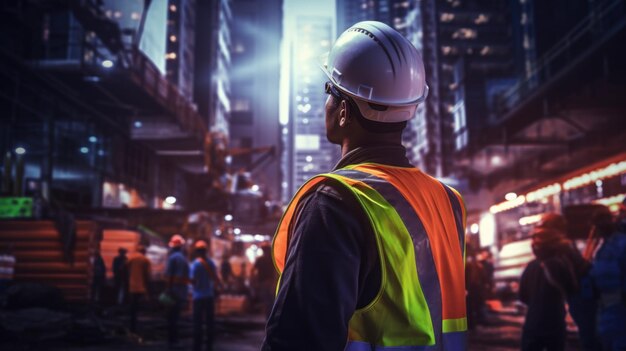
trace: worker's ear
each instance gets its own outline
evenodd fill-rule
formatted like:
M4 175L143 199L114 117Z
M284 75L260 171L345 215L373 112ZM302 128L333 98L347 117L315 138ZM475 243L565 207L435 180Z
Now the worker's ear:
M350 114L350 105L345 101L347 100L342 100L340 104L339 119L339 126L342 127L346 126L350 122L349 118Z

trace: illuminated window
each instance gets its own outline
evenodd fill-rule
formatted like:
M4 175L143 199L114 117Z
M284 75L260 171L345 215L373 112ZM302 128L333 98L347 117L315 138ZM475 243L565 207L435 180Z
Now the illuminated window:
M484 56L489 54L492 53L492 49L488 46L486 46L482 48L480 54Z
M175 52L172 52L167 54L166 53L165 58L169 60L173 60L176 59L177 56Z
M137 12L132 12L131 15L131 19L134 20L139 20L140 18L140 14Z
M175 42L177 41L177 37L175 35L171 35L170 38L169 38L171 42Z
M440 21L443 22L450 22L454 20L454 14L450 13L442 13L440 17Z
M250 111L250 100L246 99L236 99L233 104L233 110L236 111Z
M528 36L526 35L524 35L523 43L523 47L526 49L529 49L530 47L530 40Z
M442 54L445 55L453 55L458 53L458 52L457 48L452 47L448 46L444 46L443 48L442 46Z
M116 18L120 18L122 17L122 13L120 11L116 11L114 14L115 19Z
M171 6L170 4L170 8L169 6L170 11L175 12L177 11L177 9L176 5L172 4Z
M474 39L478 36L476 30L468 28L461 28L459 29L453 33L452 37L455 39Z
M479 14L477 18L476 18L474 22L478 25L485 23L487 23L489 20L488 16L487 16L483 14Z
M295 146L296 150L320 150L320 135L314 134L300 134L295 136Z

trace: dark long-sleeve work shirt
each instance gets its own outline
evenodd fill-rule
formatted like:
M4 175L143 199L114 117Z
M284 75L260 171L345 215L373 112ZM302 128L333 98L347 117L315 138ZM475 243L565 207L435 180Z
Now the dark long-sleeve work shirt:
M520 301L527 305L528 308L523 329L525 335L532 336L540 336L553 335L564 336L566 326L565 321L565 312L564 299L559 290L549 282L542 267L541 261L535 259L528 264L521 277L519 289L519 295Z
M355 310L366 306L373 300L380 288L381 280L380 260L377 249L375 235L363 210L349 191L328 179L302 199L296 211L295 222L291 224L287 257L275 303L267 325L266 337L262 347L263 351L303 350L338 351L345 348L348 335L348 323ZM350 165L370 162L401 167L412 167L406 157L404 147L395 145L358 148L345 155L335 167L337 169Z

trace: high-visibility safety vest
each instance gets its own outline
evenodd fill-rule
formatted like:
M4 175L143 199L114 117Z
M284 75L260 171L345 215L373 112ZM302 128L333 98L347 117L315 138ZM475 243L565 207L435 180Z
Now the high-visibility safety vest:
M300 188L288 206L278 227L273 244L273 257L278 270L281 275L286 261L290 221L294 220L295 210L300 199L321 182L329 178L344 186L353 194L364 210L375 233L382 273L381 286L376 296L370 304L354 312L349 322L348 342L345 350L350 351L392 350L396 351L431 350L464 350L466 346L466 333L467 327L465 293L464 259L465 243L464 237L465 211L461 197L456 191L415 168L397 167L369 163L349 166L333 172L313 177Z

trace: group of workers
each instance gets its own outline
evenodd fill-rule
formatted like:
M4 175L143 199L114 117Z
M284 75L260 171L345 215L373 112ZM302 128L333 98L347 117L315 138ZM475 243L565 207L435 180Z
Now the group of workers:
M522 276L520 284L520 300L528 306L522 337L522 350L565 350L566 324L565 319L567 303L569 312L578 327L581 344L584 350L626 350L626 198L620 206L617 219L614 219L608 209L603 208L594 213L592 232L582 255L567 236L567 225L563 216L552 213L544 215L532 232L532 249L536 258L528 264Z
M166 290L159 296L159 300L166 308L168 331L168 345L172 348L180 348L179 340L178 325L181 313L187 305L190 286L191 290L193 315L193 350L200 350L204 344L206 350L211 350L213 342L213 329L215 312L214 303L216 288L222 284L214 262L207 255L207 243L202 240L196 241L193 246L193 259L190 263L183 252L184 238L176 233L169 241L170 252L167 263L166 272ZM137 315L144 300L150 296L151 268L150 260L146 256L146 250L144 246L138 245L135 252L127 258L127 249L120 247L118 256L114 258L112 267L118 305L123 304L128 298L130 315L129 331L133 334L137 333Z
M203 240L196 241L193 245L192 259L190 263L184 250L186 240L180 235L174 234L168 244L170 251L167 262L165 276L165 290L159 296L159 301L165 306L168 331L168 345L174 349L181 347L179 335L179 323L181 314L188 304L191 295L193 330L193 350L203 349L211 350L214 339L215 301L218 290L223 292L226 287L224 281L229 279L230 273L223 267L228 267L228 262L223 262L220 272L213 260L209 257L207 243ZM137 333L137 315L143 300L150 296L150 262L143 246L138 246L136 252L129 257L126 256L127 249L119 248L119 254L113 261L113 270L118 302L121 305L126 298L126 292L130 303L130 333ZM269 314L273 300L272 292L275 281L273 274L274 269L269 253L269 246L265 245L261 247L264 254L256 260L253 270L257 295L262 302L264 311Z

